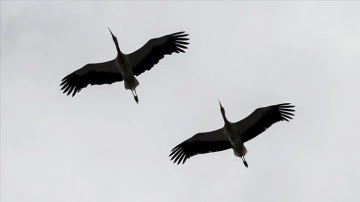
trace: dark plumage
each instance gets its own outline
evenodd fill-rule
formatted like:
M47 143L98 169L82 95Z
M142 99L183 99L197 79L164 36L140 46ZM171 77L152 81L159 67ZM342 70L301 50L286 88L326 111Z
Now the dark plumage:
M118 54L116 58L108 62L88 64L63 78L61 84L63 92L73 96L89 85L94 85L111 84L115 82L125 81L127 89L130 89L136 93L135 88L139 84L134 75L138 76L147 70L149 70L161 60L166 55L170 55L173 53L184 53L187 48L188 42L187 34L184 32L179 32L172 34L150 40L138 50L130 54L123 54L120 50L117 39L111 32L113 39L117 49ZM137 101L137 96L135 93L134 97Z
M186 160L195 155L199 154L203 154L211 152L216 152L232 148L234 149L233 145L244 146L242 144L252 139L262 133L273 124L279 121L289 121L294 116L293 112L295 111L290 103L283 103L285 104L280 104L256 109L255 111L245 118L235 123L231 123L226 120L224 128L209 132L199 133L181 143L172 149L170 156L174 163L185 163ZM236 134L227 134L227 128L233 128ZM229 141L229 135L233 135L237 140L234 142ZM225 111L223 111L223 117L225 117ZM246 161L244 161L245 166L247 167ZM243 156L246 154L240 154Z

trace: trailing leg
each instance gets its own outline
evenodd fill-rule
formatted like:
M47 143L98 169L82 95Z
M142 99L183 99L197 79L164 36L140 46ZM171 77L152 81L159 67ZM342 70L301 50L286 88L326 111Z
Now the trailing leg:
M133 91L132 89L131 91L132 93L137 104L138 104L138 98L135 90ZM133 92L135 91L135 93Z
M248 165L246 161L244 156L241 157L246 168L248 168Z
M139 102L138 98L137 93L135 88L134 90L135 94L135 99L138 104L138 100Z

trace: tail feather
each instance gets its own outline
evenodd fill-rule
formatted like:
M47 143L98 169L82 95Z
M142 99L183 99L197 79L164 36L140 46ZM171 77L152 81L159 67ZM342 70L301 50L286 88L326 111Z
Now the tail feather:
M129 80L126 81L125 79L124 83L125 89L135 90L135 89L139 84L139 83L136 77L133 77L133 79Z
M246 155L248 152L245 146L240 147L242 148L237 147L239 148L233 149L234 155L238 157L242 157Z

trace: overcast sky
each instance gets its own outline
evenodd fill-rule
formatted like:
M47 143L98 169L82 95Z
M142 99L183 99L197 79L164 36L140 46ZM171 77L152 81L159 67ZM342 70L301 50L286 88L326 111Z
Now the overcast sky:
M297 202L308 201L359 201L360 162L359 158L360 82L360 2L221 2L96 2L64 1L55 3L35 2L1 2L1 202L79 202L158 201L163 202L204 201L266 201L270 202L289 201ZM190 33L190 44L187 53L168 56L163 59L150 71L138 76L140 85L137 89L140 102L136 104L130 92L125 90L123 83L88 87L72 98L61 93L59 85L63 77L88 63L108 61L116 56L116 51L108 29L108 25L118 38L121 49L126 53L134 52L150 39L179 31ZM192 157L182 166L173 164L168 156L173 147L198 132L210 131L222 127L223 123L217 99L221 100L229 120L235 122L245 117L256 108L290 101L297 107L294 121L276 123L261 135L246 144L249 169L245 168L240 158L234 156L231 150Z

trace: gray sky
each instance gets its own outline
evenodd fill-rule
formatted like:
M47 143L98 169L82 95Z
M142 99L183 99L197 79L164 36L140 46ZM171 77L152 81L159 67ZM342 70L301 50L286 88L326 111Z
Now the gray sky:
M360 162L358 155L360 108L360 76L360 2L139 2L94 2L66 1L54 3L32 2L2 2L1 7L1 202L102 202L123 201L275 201L359 201ZM186 54L167 56L150 71L138 77L140 84L137 90L141 104L135 103L130 91L125 91L123 83L85 88L73 98L65 96L60 90L60 79L89 62L103 62L114 58L117 54L107 26L118 38L121 49L127 53L135 51L149 39L180 31L188 31L191 43ZM249 169L245 168L240 158L234 157L232 150L193 157L181 166L172 164L168 156L174 146L198 132L214 130L223 126L217 99L221 100L230 121L237 121L245 117L256 108L291 101L297 108L295 119L291 123L282 122L275 124L261 135L246 144Z

